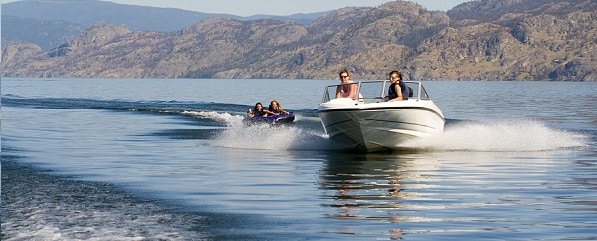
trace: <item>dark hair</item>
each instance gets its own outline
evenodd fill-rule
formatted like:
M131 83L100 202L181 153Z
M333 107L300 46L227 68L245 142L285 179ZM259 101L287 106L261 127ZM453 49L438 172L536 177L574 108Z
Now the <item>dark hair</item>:
M402 74L398 71L393 71L389 73L389 77L390 76L394 74L397 74L400 80L402 80Z

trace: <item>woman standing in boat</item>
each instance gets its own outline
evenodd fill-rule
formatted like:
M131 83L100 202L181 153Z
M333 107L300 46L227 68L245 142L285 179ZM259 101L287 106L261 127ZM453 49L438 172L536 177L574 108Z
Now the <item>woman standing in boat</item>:
M408 88L402 79L402 74L398 71L392 71L389 75L391 84L388 91L388 101L392 102L393 101L407 100L409 95L409 90Z
M354 99L356 95L356 84L350 80L350 76L348 71L346 70L342 70L339 74L340 82L341 80L341 85L338 86L336 92L336 98L350 98Z

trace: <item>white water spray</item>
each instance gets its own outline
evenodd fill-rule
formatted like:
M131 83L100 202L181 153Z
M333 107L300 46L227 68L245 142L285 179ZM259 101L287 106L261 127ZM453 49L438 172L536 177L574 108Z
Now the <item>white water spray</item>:
M587 145L587 137L578 133L551 128L540 122L519 120L511 122L473 123L467 123L459 124L446 128L444 133L423 138L415 139L404 144L406 148L448 151L540 151L555 150L578 147Z
M559 150L586 146L588 142L588 137L580 133L556 129L539 122L527 120L515 120L517 121L465 122L447 127L443 133L422 138L418 138L405 142L401 146L408 149L438 151L512 152ZM228 127L213 140L213 145L230 148L266 150L340 150L345 148L331 141L325 133L318 133L301 129L292 125L275 125L267 124L247 125L242 122L243 116L226 113L210 112L185 112L185 114L203 118L209 118L227 123Z

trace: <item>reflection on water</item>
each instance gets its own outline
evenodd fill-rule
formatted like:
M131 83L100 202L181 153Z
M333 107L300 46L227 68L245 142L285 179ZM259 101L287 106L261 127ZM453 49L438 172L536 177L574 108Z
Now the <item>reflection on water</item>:
M421 186L418 182L423 179L433 178L425 173L437 169L436 160L421 159L417 154L398 155L389 153L385 154L341 154L335 153L326 158L320 177L320 188L323 192L322 197L323 201L322 206L333 208L334 212L325 214L331 219L375 221L388 224L419 220L423 219L414 215L413 208L403 201L420 199L420 195L414 191ZM402 233L401 227L389 225L390 229L386 235L393 239L399 239ZM343 233L349 233L368 232L365 230L355 230L349 224L336 232Z
M325 156L319 179L321 194L320 206L325 207L324 216L334 220L336 229L329 231L341 234L384 236L390 239L400 239L404 235L425 233L430 239L446 237L441 235L453 235L462 239L484 237L515 237L517 233L525 233L531 238L543 239L547 234L538 227L550 226L554 233L570 238L594 238L587 231L587 224L575 221L587 219L586 214L595 210L594 196L590 190L594 168L590 167L578 168L563 157L572 155L568 150L547 152L438 152L414 153L346 154L333 153ZM507 231L514 236L507 236L503 231ZM565 214L560 210L569 210Z

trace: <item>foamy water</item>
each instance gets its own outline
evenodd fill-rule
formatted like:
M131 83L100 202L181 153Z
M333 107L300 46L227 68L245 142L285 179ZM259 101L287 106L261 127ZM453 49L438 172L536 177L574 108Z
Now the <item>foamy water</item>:
M197 112L189 111L184 113L199 118L209 118L219 120L226 123L227 128L216 136L211 144L212 146L239 149L270 150L338 150L346 148L329 142L327 135L324 133L306 129L303 129L292 124L274 125L267 123L248 124L243 122L245 116L235 114L215 112ZM295 122L307 119L297 114Z
M404 146L409 148L442 151L519 151L523 152L530 151L548 151L569 148L582 147L588 145L588 136L570 131L560 130L550 127L543 123L534 121L517 120L519 121L495 121L487 123L469 122L457 124L449 127L445 129L444 133L416 139L404 143Z
M408 149L435 151L490 151L505 152L550 151L587 146L590 138L585 134L553 128L541 122L529 120L497 120L485 123L479 122L463 122L447 126L443 133L415 139L405 142L401 146ZM201 118L213 118L227 123L228 127L214 140L213 145L222 147L246 149L281 150L342 150L347 148L331 142L325 133L306 130L290 125L273 126L269 124L260 124L248 125L242 122L244 116L226 113L210 112L188 112L187 114Z

